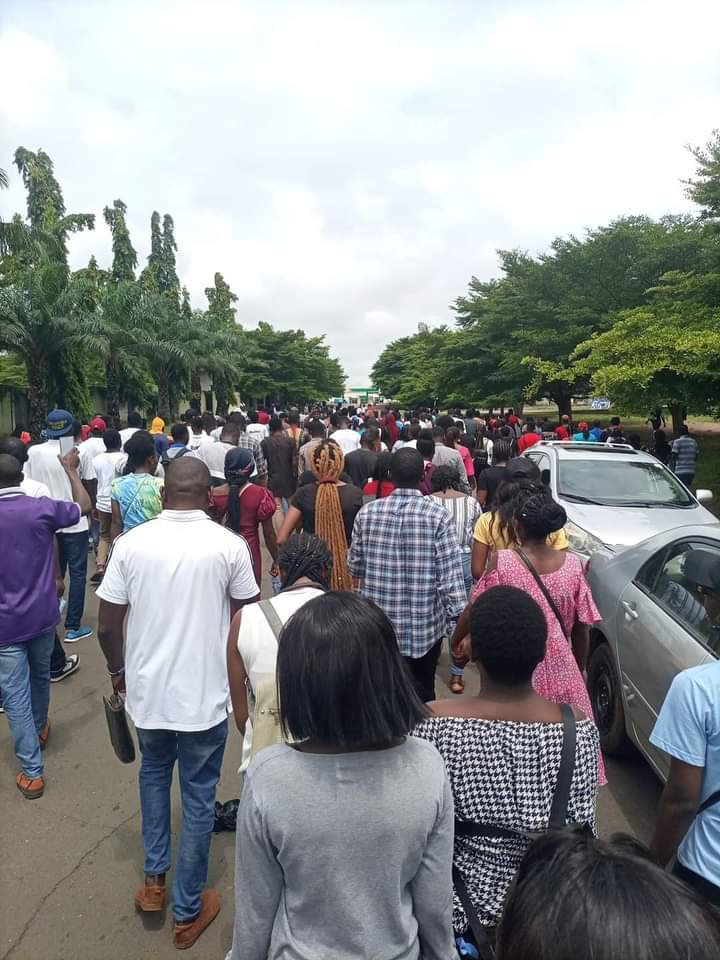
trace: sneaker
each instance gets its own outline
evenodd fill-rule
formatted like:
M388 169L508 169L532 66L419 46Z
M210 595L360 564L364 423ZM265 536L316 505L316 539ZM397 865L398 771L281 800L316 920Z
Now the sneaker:
M1 692L0 694L0 714L2 714L5 712L4 707L4 703Z
M217 916L220 911L220 897L215 889L207 889L201 895L201 910L194 920L186 922L174 922L174 946L178 949L187 949L193 946L197 939Z
M59 682L79 669L79 655L75 654L76 655L66 655L64 666L59 672L52 674L51 673L50 682L53 683Z
M103 579L104 573L102 570L97 570L90 578L90 583L97 584L101 583Z
M21 771L17 776L16 781L16 785L26 799L36 799L43 795L45 784L43 777L31 778L26 775Z
M76 630L67 630L65 636L65 642L76 642L91 636L94 632L93 628L82 626Z

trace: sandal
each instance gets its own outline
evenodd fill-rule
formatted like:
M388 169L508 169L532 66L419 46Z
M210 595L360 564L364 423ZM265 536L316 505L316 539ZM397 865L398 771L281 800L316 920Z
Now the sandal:
M450 692L457 695L464 693L464 678L460 675L451 675L449 683Z

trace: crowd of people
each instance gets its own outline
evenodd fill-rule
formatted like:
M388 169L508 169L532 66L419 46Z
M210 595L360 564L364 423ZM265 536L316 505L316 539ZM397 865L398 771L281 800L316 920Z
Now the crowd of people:
M145 876L134 897L139 912L161 912L172 902L174 946L189 949L222 909L218 892L207 886L215 801L231 716L243 740L235 870L235 919L230 960L275 958L528 959L719 957L720 845L714 806L715 770L704 757L710 678L676 680L654 736L678 766L665 791L652 856L630 839L597 840L596 804L606 775L585 682L591 628L599 619L581 562L568 548L565 511L552 498L532 460L518 455L543 439L626 443L619 420L594 437L594 426L505 416L316 406L304 412L254 409L220 418L191 408L171 429L157 416L146 430L138 413L129 412L126 426L98 416L85 427L62 409L49 413L42 443L11 436L0 440L0 692L18 760L17 788L29 800L44 795L50 685L78 670L79 654L66 655L59 628L68 573L63 643L84 641L94 632L84 621L86 591L94 585L99 599L98 634L112 689L136 727ZM172 863L170 786L176 764L181 785L182 831ZM444 644L450 654L449 699L436 699L436 672ZM479 694L462 697L469 663L479 675ZM662 871L679 851L674 877ZM271 565L264 571L261 532ZM710 864L698 851L716 850ZM265 572L272 586L262 599Z

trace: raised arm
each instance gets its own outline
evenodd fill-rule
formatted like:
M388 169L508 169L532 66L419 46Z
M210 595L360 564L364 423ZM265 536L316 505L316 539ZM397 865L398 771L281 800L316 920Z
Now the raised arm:
M90 513L93 507L91 499L83 484L78 472L80 457L77 449L74 447L64 455L58 458L65 471L70 483L73 500L80 506L82 516Z

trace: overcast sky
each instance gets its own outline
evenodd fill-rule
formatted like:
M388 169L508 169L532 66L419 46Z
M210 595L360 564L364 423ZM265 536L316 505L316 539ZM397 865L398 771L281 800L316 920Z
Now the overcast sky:
M496 248L518 247L539 252L558 234L576 232L626 213L660 214L691 209L679 180L693 171L685 143L702 143L720 123L720 4L715 0L574 0L568 3L549 0L376 0L369 2L158 0L1 0L0 9L0 163L12 176L12 189L0 195L0 216L24 209L24 195L11 159L16 147L44 148L53 159L69 211L97 213L97 230L72 240L72 262L81 267L93 252L103 265L110 262L110 239L100 211L117 197L128 205L132 238L143 266L148 250L152 209L173 214L179 248L178 267L195 306L205 307L204 289L219 270L239 296L237 319L250 329L260 320L325 335L354 386L366 384L373 361L389 340L415 331L418 323L453 322L448 306L474 276L496 275Z

